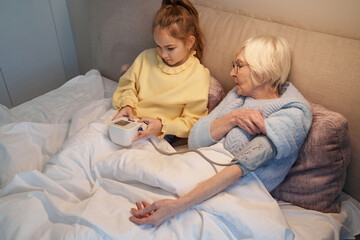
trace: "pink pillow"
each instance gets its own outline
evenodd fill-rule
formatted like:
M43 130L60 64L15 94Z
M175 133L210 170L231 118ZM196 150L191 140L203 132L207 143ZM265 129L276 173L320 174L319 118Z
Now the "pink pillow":
M208 112L211 112L222 100L225 96L225 92L224 89L218 80L216 79L211 75L210 78L210 87L208 97Z
M317 104L311 103L313 114L313 122L307 138L300 152L297 160L285 179L278 187L270 193L279 200L289 202L307 209L315 210L323 212L340 212L340 206L339 197L345 182L346 174L346 169L351 160L350 143L347 120L340 114L329 110Z

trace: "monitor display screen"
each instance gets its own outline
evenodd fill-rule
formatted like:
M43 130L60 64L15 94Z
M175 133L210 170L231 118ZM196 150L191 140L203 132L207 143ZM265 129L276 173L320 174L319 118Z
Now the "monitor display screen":
M119 121L115 123L116 125L125 126L129 124L130 122L122 120L119 120Z

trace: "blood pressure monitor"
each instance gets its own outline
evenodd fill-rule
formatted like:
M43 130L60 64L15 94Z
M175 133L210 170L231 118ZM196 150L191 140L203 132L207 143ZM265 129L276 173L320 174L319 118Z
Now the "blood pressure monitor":
M141 123L138 122L138 119L134 120L131 120L125 117L122 117L110 122L109 127L109 133L111 141L112 141L117 144L123 146L129 146L132 142L133 139L138 135L138 131L143 129L143 128L145 124Z

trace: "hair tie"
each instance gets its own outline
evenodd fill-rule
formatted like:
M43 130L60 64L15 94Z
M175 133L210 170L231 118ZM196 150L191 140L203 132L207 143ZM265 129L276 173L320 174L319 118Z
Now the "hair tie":
M165 5L178 6L185 8L190 14L196 15L193 10L182 1L167 1L165 4Z

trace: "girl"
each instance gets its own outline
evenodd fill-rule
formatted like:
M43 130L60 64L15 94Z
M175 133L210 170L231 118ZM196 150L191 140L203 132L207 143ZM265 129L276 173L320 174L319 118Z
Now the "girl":
M200 62L203 51L202 35L199 25L198 12L188 0L163 1L155 17L152 28L156 49L149 49L144 51L139 55L126 73L120 78L118 86L113 96L113 106L120 110L114 118L125 117L132 119L136 117L141 118L141 122L148 123L147 129L139 132L137 137L133 141L154 135L165 139L170 142L174 137L187 138L190 130L196 121L207 114L207 105L210 76L209 71Z

